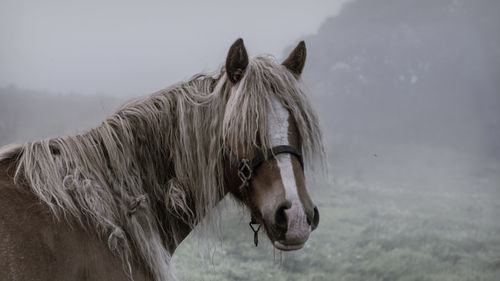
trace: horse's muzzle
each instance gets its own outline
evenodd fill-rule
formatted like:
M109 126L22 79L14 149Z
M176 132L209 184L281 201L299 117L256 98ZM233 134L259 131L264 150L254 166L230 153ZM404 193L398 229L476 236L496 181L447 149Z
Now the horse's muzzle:
M308 208L307 212L300 202L291 202L287 200L280 204L279 204L274 215L270 217L266 226L269 237L273 242L274 247L281 250L288 251L301 249L308 239L311 232L316 229L319 223L319 212L317 207ZM267 227L270 223L272 226Z

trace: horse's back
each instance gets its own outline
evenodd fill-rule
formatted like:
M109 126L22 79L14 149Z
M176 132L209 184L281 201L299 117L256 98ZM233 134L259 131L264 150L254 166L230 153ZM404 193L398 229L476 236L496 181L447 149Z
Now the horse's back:
M28 188L14 184L7 162L3 160L0 164L0 280L105 280L129 280L124 272L121 260L116 257L108 250L107 245L94 235L77 226L70 227L64 219L56 220L47 205L40 202ZM142 280L141 276L134 276L134 280Z

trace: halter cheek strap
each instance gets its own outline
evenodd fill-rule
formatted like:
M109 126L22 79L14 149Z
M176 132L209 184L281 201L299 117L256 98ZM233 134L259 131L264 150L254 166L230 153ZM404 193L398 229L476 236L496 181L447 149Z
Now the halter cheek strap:
M288 153L294 155L298 160L302 168L304 168L303 158L301 153L295 148L291 146L287 145L280 145L270 148L266 153L261 153L257 155L251 160L244 158L240 160L227 146L223 146L223 151L225 155L229 160L232 166L237 169L238 176L241 180L241 184L239 187L240 193L247 194L253 174L256 169L267 160L272 158L279 154ZM258 244L258 232L260 229L260 225L255 229L252 224L257 224L256 219L252 216L249 224L251 229L254 233L254 243L256 247Z

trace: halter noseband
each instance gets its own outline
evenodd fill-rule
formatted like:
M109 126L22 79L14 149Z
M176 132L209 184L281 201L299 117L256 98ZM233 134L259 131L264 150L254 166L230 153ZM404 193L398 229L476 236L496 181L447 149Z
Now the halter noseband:
M239 159L228 147L224 145L223 150L224 155L228 158L232 166L237 169L238 176L242 182L239 188L242 193L247 193L254 171L262 164L266 161L279 154L288 153L296 156L303 169L304 167L303 158L301 153L295 148L291 146L287 145L281 145L273 147L267 150L266 155L262 152L257 155L252 159L250 160L246 158ZM254 233L254 243L257 248L258 244L258 232L260 229L260 223L257 229L253 228L253 224L257 224L255 219L252 215L249 225Z

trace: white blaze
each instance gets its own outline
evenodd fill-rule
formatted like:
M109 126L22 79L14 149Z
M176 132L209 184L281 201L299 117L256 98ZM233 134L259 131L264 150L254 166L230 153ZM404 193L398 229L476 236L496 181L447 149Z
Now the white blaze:
M282 145L289 145L288 134L289 125L288 121L289 115L288 111L274 95L272 98L272 102L273 112L268 113L268 132L271 147ZM292 208L299 208L299 212L304 213L302 204L299 198L292 164L291 155L287 153L276 155L277 163L279 168L281 177L285 190L285 198L292 203Z
M276 155L276 159L279 169L281 178L285 191L285 198L291 202L291 208L285 210L288 219L287 221L288 225L284 241L275 241L274 246L281 249L287 249L292 250L301 248L303 244L308 238L311 231L311 227L308 223L304 207L298 195L298 189L293 169L291 155L287 153ZM288 133L289 129L289 112L276 97L272 97L272 112L268 113L268 133L270 140L270 144L272 147L280 145L289 145Z

